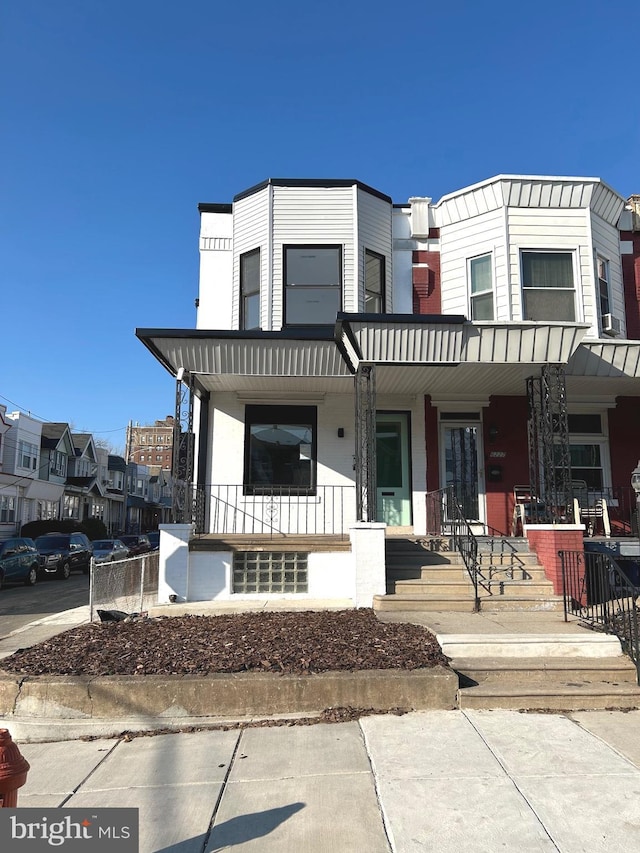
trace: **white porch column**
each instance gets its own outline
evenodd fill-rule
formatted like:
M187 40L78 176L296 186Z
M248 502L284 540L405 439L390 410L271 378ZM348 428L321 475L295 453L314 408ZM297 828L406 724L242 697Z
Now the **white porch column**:
M354 599L356 607L372 607L374 595L386 593L385 538L386 524L381 522L358 522L349 529L354 565L354 578L355 582Z
M158 599L159 604L170 603L170 596L176 596L176 601L187 601L189 584L189 541L193 533L194 524L160 524Z

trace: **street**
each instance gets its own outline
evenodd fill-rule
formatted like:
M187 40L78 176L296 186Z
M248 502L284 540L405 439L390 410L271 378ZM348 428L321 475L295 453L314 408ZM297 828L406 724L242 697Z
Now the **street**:
M74 572L68 580L62 581L55 577L42 577L34 587L26 587L18 584L3 586L0 590L0 638L6 636L32 621L72 608L87 604L89 600L89 576Z

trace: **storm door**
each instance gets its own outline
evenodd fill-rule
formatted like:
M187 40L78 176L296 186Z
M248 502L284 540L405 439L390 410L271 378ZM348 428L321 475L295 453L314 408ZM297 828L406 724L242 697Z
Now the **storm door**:
M453 423L441 422L441 434L443 486L447 487L452 486L458 502L467 521L471 523L484 523L484 503L482 499L483 484L481 468L479 463L481 447L480 422L478 418L477 422L459 421Z

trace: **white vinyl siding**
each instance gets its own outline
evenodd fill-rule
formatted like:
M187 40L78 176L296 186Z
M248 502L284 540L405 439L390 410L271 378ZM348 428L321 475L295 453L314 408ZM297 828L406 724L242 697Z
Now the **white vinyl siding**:
M393 277L392 260L392 204L358 188L357 193L358 264L358 285L357 292L345 299L345 311L365 311L364 274L365 250L369 250L384 257L385 275L385 311L393 312L393 297L391 283Z
M233 329L239 329L240 260L240 256L255 249L260 248L261 318L268 316L267 306L268 296L267 288L269 228L269 186L265 188L235 202L233 215L234 227L233 252L234 256L233 273Z
M494 210L468 220L442 227L440 231L441 251L442 313L468 315L469 309L468 265L469 258L487 254L493 254L495 320L509 320L506 279L505 229L504 211Z
M579 322L588 317L594 317L594 288L584 288L582 283L592 281L593 260L591 253L591 239L588 226L589 210L534 208L510 208L507 212L509 243L510 291L512 318L516 320L523 320L522 279L521 255L523 251L573 252L574 285L575 289L575 320Z
M343 279L343 310L353 310L355 287L355 228L354 193L352 187L279 187L273 186L273 330L281 329L283 321L283 247L297 244L316 245L342 245Z
M626 338L626 330L623 283L619 241L619 233L616 227L609 224L598 216L591 214L591 228L594 247L594 255L599 256L608 262L609 284L609 313L621 320L621 338ZM593 325L589 332L590 336L599 336L598 316L584 318ZM594 287L597 298L597 266L594 271Z

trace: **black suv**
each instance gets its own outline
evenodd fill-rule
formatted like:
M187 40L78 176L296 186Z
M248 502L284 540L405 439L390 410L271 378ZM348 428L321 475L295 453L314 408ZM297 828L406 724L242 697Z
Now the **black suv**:
M91 543L86 535L80 532L70 533L50 533L39 536L35 541L35 545L42 558L41 567L42 571L49 574L54 573L63 579L68 579L72 570L80 569L84 574L88 574L93 550Z

